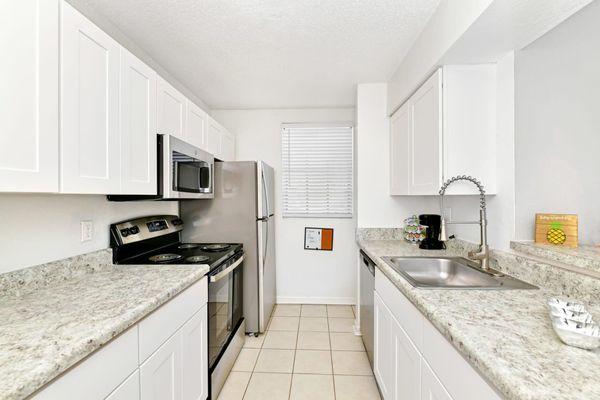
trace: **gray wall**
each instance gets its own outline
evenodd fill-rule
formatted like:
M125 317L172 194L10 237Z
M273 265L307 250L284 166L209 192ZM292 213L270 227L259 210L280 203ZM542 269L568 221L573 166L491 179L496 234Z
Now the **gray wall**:
M600 243L600 1L595 1L547 34L523 50L516 53L515 63L516 117L516 233L517 239L533 239L535 212L575 213L579 215L579 234L581 243Z

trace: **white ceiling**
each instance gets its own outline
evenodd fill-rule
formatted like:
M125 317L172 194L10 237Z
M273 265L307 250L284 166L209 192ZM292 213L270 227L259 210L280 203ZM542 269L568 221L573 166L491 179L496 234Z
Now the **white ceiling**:
M356 83L387 81L437 6L440 0L159 0L80 0L105 16L171 74L214 109L231 108L283 108L352 106L355 102L355 87Z

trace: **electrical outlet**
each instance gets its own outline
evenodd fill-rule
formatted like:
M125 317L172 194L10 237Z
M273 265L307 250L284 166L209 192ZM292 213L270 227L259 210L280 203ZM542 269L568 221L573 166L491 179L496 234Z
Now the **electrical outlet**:
M93 221L86 220L88 221L81 221L81 242L91 241L93 238Z

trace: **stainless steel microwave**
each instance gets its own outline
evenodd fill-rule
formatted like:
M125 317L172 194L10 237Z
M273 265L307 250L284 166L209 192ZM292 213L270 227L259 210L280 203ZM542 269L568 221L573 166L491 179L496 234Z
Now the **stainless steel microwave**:
M163 199L212 199L214 195L214 157L209 153L171 135L161 134L158 138L158 194Z

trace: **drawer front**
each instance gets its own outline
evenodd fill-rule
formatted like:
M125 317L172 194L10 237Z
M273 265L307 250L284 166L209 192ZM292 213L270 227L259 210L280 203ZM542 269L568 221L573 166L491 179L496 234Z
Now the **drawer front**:
M423 328L424 318L422 314L400 291L379 269L376 269L375 284L375 289L383 301L390 310L392 314L407 334L418 349L422 349L423 339Z
M155 311L139 323L139 360L141 364L188 320L207 303L208 296L207 277L205 277L200 280Z
M137 327L133 327L96 352L32 397L37 400L76 399L97 400L104 399L128 377L138 366L138 334Z
M442 382L452 397L456 399L467 400L477 400L481 399L492 400L500 400L501 398L492 388L471 366L433 325L429 321L425 321L424 328L422 353L432 369Z

